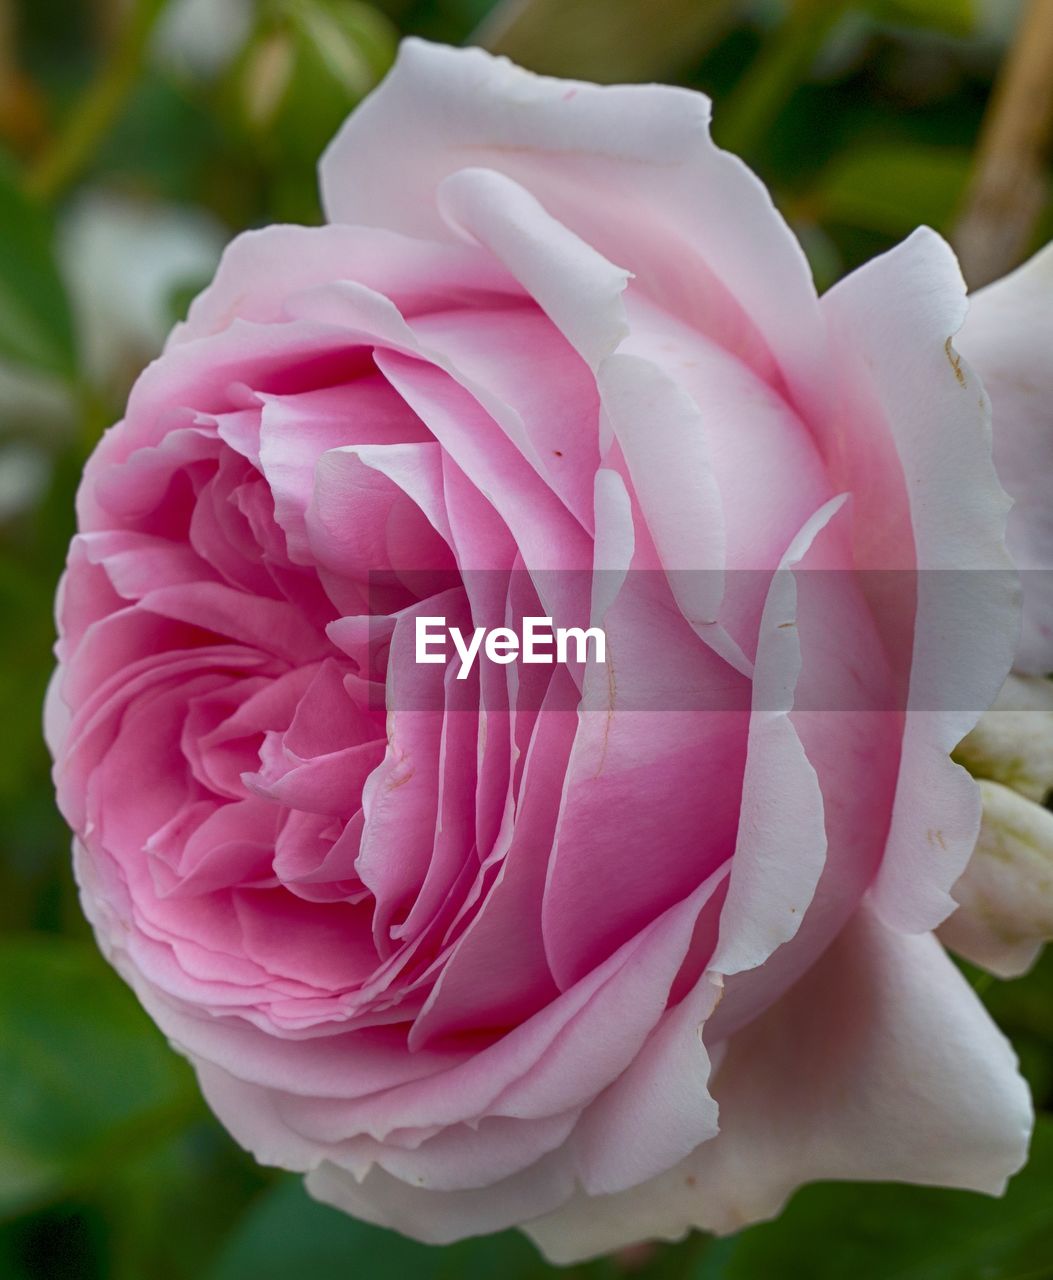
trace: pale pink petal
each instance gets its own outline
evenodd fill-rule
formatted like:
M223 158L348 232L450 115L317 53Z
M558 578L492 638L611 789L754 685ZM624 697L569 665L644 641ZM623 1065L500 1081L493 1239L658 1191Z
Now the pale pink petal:
M558 1149L547 1158L510 1177L477 1190L437 1192L410 1185L379 1169L373 1169L362 1182L328 1162L308 1173L305 1186L311 1195L363 1220L398 1230L412 1237L433 1244L444 1244L469 1236L496 1232L555 1208L571 1194L574 1186L573 1170L563 1151Z
M760 183L737 158L715 148L709 134L709 101L698 93L656 85L603 87L536 76L477 49L453 50L411 39L403 42L393 71L349 119L323 157L321 171L324 202L331 221L386 227L433 239L448 237L436 193L445 178L465 167L493 169L528 189L552 216L607 259L635 273L636 287L768 373L778 366L793 383L803 371L815 372L822 329L805 257ZM395 148L401 164L389 163Z
M495 169L466 168L449 175L438 191L439 207L451 224L483 245L510 271L584 360L593 369L618 346L628 332L621 296L630 274L610 261L547 212L530 191Z
M722 497L712 470L704 417L698 407L670 377L649 361L633 355L616 354L605 359L597 377L604 409L625 460L634 492L679 607L703 640L748 675L750 665L718 621L723 594L726 553L726 534Z
M173 329L168 348L223 331L237 318L264 324L279 324L291 318L285 304L291 296L338 279L356 281L391 298L404 314L425 313L445 304L452 293L460 298L474 293L481 297L519 293L518 287L494 259L476 247L424 242L381 227L308 227L277 225L239 235L227 246L212 283L193 301L186 321Z
M511 531L530 571L584 568L591 563L591 550L586 533L473 397L442 371L400 354L385 352L377 354L378 366L428 426L436 438L474 485L487 495Z
M791 544L772 579L761 622L736 845L717 946L711 965L717 972L728 975L759 966L796 933L809 907L825 863L827 850L823 795L818 777L797 734L791 715L802 660L797 628L797 587L792 569L805 560L814 542L845 503L843 497L832 499L808 521Z
M590 528L593 478L598 462L598 395L593 375L560 332L538 307L449 310L413 319L412 326L424 348L487 407L584 527Z
M998 1194L1024 1161L1032 1120L1031 1102L1011 1049L967 983L932 937L893 933L865 910L812 970L779 1004L731 1042L711 1086L720 1108L720 1134L667 1173L626 1193L605 1197L576 1196L564 1209L526 1227L551 1260L565 1263L650 1237L675 1238L693 1226L724 1233L778 1213L794 1188L813 1180L896 1181L958 1187Z
M614 1084L587 1109L574 1131L570 1143L582 1188L591 1196L618 1192L649 1180L689 1155L700 1144L714 1138L719 1129L717 1104L710 1092L710 1059L702 1040L704 1025L720 998L722 989L719 977L706 974L680 1003L667 1012L634 1061Z
M857 434L888 435L894 445L905 484L919 573L904 573L902 595L916 593L909 700L898 789L887 850L874 887L875 906L887 923L919 932L933 927L954 908L950 889L964 867L979 829L979 801L974 784L948 755L998 693L1013 658L1015 588L1003 539L1007 502L991 462L987 398L975 374L955 353L951 342L965 315L964 286L951 250L933 232L921 230L896 249L854 272L823 298L842 381L843 413L855 413ZM915 564L885 560L885 568L910 571Z
M1023 571L1024 625L1016 666L1022 671L1037 674L1053 673L1053 413L1053 248L1051 244L1015 272L971 296L968 315L956 344L978 372L992 401L995 462L1001 482L1015 503L1008 519L1007 541L1015 563Z
M306 565L313 564L304 523L311 500L317 462L328 451L351 445L390 446L426 440L429 436L423 426L380 374L375 371L341 386L290 396L264 396L260 421L260 465L273 496L275 518L285 532L291 560Z

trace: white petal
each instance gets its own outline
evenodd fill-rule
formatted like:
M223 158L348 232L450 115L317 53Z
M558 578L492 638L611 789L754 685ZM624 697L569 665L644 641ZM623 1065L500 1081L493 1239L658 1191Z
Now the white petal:
M890 930L865 911L797 986L757 1022L731 1040L712 1087L720 1108L721 1132L674 1169L640 1187L614 1196L589 1197L579 1193L567 1206L529 1225L527 1231L553 1262L568 1262L647 1238L675 1238L693 1226L724 1233L777 1214L796 1187L817 1179L896 1181L966 1188L997 1194L1024 1161L1032 1119L1030 1100L1011 1049L964 979L932 936L903 935Z
M935 927L955 906L949 891L967 863L979 826L979 800L970 778L948 755L993 701L1008 672L1016 645L1016 583L1003 540L1008 501L998 484L991 458L987 400L975 374L955 353L951 341L965 315L964 284L950 248L934 233L923 228L894 250L860 268L824 296L823 303L844 365L845 412L854 416L856 436L869 437L885 432L895 452L875 479L858 473L847 486L865 503L898 460L908 511L896 513L889 544L909 520L916 557L875 562L869 567L905 571L902 586L916 588L908 709L897 794L886 852L872 892L878 911L889 925L920 932Z
M323 200L330 221L385 227L432 239L449 238L435 195L445 177L463 168L485 167L509 176L533 194L551 215L609 259L634 272L640 289L756 366L780 366L793 386L818 369L821 323L806 258L758 179L737 158L716 148L709 135L709 101L699 93L657 85L601 86L537 76L478 49L453 49L413 39L404 40L394 67L380 87L356 109L321 161Z
M386 1226L427 1243L444 1244L466 1237L502 1230L561 1203L570 1193L573 1183L572 1169L563 1151L557 1151L521 1173L479 1190L439 1192L412 1186L375 1167L360 1183L350 1173L326 1162L307 1175L306 1187L311 1196L364 1220Z
M629 330L620 298L630 274L606 259L549 214L529 191L501 173L485 168L460 169L444 181L438 193L439 206L449 223L491 251L536 302L592 368L615 350Z
M1053 672L1053 414L1053 245L1049 245L1021 268L977 293L971 300L969 315L956 344L981 375L992 401L995 461L1001 481L1014 500L1007 533L1010 550L1018 567L1024 571L1024 627L1017 667L1026 673L1041 674Z
M816 771L808 758L791 717L802 660L797 629L797 586L792 570L805 559L811 547L844 504L844 495L828 502L806 522L783 557L769 589L761 621L738 834L717 947L710 963L713 969L727 976L760 966L776 948L794 937L814 894L826 861L827 849L823 797Z

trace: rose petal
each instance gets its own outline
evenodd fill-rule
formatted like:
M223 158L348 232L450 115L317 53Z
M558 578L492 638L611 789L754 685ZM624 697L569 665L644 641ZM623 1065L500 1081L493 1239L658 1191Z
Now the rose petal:
M973 295L957 345L981 376L992 403L995 462L1001 482L1014 501L1007 528L1007 542L1017 567L1024 571L1024 624L1016 666L1025 673L1042 674L1053 673L1053 504L1050 499L1053 482L1053 244L1010 275Z
M564 1209L528 1226L526 1231L553 1262L565 1263L650 1237L676 1238L692 1226L723 1233L777 1214L795 1187L816 1179L897 1180L999 1193L1025 1158L1032 1117L1027 1087L1016 1070L1015 1056L962 976L932 937L893 933L865 910L811 972L772 1010L731 1042L712 1087L720 1108L721 1133L672 1170L641 1187L610 1197L577 1196Z

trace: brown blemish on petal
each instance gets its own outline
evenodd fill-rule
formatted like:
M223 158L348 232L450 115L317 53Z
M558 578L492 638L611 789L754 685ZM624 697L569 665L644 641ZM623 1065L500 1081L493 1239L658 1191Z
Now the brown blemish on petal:
M945 350L949 361L959 383L962 387L966 387L966 380L965 375L961 367L961 358L954 348L952 338L949 337L945 343Z
M390 792L405 784L411 780L415 773L415 769L409 768L404 774L388 784L386 790Z
M941 829L928 829L926 833L926 838L928 843L933 846L938 846L941 850L946 851L947 847L945 839Z

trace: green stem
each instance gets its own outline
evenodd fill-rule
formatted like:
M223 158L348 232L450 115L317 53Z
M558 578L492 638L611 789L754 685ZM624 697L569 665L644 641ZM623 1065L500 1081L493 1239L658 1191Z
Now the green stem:
M752 65L729 99L725 101L717 118L720 145L747 157L754 154L793 92L806 77L829 34L849 6L849 0L790 0L785 18L769 33Z
M26 185L32 196L51 201L76 180L88 166L138 80L145 51L154 27L165 5L165 0L135 0L128 17L97 73L67 115L64 125L30 170Z
M1049 199L1047 160L1053 138L1053 0L1030 0L1021 10L1014 38L997 77L981 130L973 177L952 239L970 287L975 289L1001 276L1020 263L1034 247L1035 232Z

